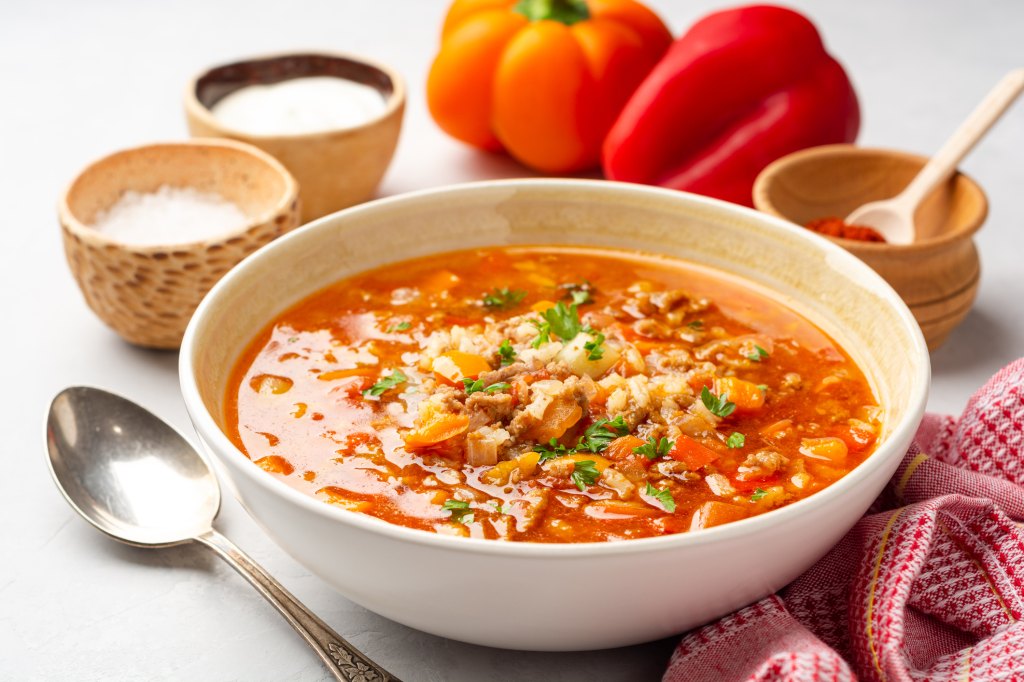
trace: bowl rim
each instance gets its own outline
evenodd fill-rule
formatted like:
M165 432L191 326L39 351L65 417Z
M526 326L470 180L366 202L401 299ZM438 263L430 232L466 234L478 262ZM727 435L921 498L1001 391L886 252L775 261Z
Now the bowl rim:
M837 158L845 156L873 157L890 157L926 165L930 157L907 151L881 147L864 147L853 144L840 143L813 147L792 152L773 161L757 175L752 190L753 203L758 210L804 229L801 225L790 220L777 209L771 197L770 186L785 171L805 162L828 158ZM847 249L870 254L888 253L910 255L917 255L924 250L939 249L972 237L983 225L989 213L988 198L980 184L967 174L958 169L948 179L961 178L969 189L977 194L979 201L977 213L968 221L965 229L945 233L937 237L904 244L870 242L836 237L824 237Z
M242 140L250 140L258 143L300 141L308 141L339 134L353 134L379 125L389 119L404 106L406 98L406 87L404 79L396 70L382 62L345 52L318 50L264 53L207 67L190 79L183 94L186 113L199 119L204 125L225 135ZM215 117L211 109L200 101L197 93L199 81L214 71L225 67L264 62L287 58L305 58L322 57L347 61L382 72L392 84L392 92L386 97L384 110L374 117L355 125L333 127L323 130L290 134L255 134L225 124Z
M111 246L134 253L151 254L173 250L185 250L204 247L244 236L256 228L289 211L291 204L299 198L298 182L282 163L268 153L253 145L237 140L208 137L198 137L187 140L152 142L112 152L93 161L80 171L66 187L58 201L58 213L61 224L69 233L88 243L102 247ZM133 244L113 238L92 226L81 221L70 206L69 198L78 185L88 175L94 172L102 165L120 157L149 153L157 150L214 147L228 149L246 154L273 170L285 183L279 199L261 216L251 216L245 225L235 230L221 232L207 239L182 242L170 242L158 244Z
M226 274L203 299L189 323L182 342L179 360L179 377L184 403L199 437L217 459L263 491L324 519L399 541L449 551L509 557L584 558L645 552L677 551L688 546L731 542L810 513L838 497L847 497L855 487L892 458L903 456L903 452L890 452L895 442L910 442L924 413L930 381L930 360L925 340L912 314L897 293L868 266L840 246L787 221L755 210L708 197L668 189L601 180L548 178L533 178L462 183L387 197L330 214L293 231L255 252ZM914 378L907 412L888 437L865 461L830 486L804 499L757 516L694 532L618 541L574 543L504 542L496 540L448 536L403 526L327 504L301 492L258 468L222 432L201 399L192 360L200 328L216 321L206 319L220 292L246 276L246 270L260 258L268 258L277 245L351 216L370 214L382 207L412 205L425 199L488 192L494 189L524 189L555 187L600 194L606 191L666 198L767 223L809 242L826 257L842 259L844 271L858 273L857 282L867 282L893 306L913 340L912 352L922 359Z

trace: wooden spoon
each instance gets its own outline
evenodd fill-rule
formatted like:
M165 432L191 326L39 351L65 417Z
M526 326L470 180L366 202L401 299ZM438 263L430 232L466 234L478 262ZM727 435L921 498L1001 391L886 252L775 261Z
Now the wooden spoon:
M926 198L935 187L949 179L959 163L1024 90L1024 69L1016 69L1005 76L994 88L902 192L893 198L868 203L856 209L845 218L846 223L870 226L882 234L888 242L896 244L908 244L913 242L915 237L914 213L921 201Z

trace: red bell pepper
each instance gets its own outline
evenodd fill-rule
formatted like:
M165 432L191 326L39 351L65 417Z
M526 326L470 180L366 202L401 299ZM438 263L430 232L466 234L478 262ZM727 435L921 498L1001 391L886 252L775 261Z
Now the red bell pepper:
M749 6L714 13L704 18L678 39L629 100L603 143L603 166L608 179L660 185L751 205L753 180L766 165L786 154L810 146L853 141L859 129L860 117L856 95L843 68L826 52L816 28L800 13L774 6Z

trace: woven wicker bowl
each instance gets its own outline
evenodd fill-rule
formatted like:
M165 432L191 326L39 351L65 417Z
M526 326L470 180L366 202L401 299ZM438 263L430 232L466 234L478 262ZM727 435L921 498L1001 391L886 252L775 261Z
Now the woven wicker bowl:
M73 181L59 203L59 214L68 264L90 308L125 340L142 347L177 349L189 319L204 295L229 269L254 250L299 225L298 185L285 168L271 156L249 145L230 141L197 139L185 142L148 145L118 152L91 164ZM207 241L153 246L124 244L90 227L98 214L113 205L127 191L152 192L165 185L216 193L237 204L252 220L244 230L226 233Z

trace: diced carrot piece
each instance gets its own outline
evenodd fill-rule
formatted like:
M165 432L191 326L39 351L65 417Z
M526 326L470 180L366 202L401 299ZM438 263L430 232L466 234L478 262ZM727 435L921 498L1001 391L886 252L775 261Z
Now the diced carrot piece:
M783 419L761 428L759 431L760 435L769 436L777 435L792 427L792 420L788 419Z
M719 395L727 395L729 401L735 404L738 411L757 411L763 407L765 400L765 394L755 383L734 377L720 377L715 380L715 393Z
M645 441L635 436L627 435L613 439L603 453L606 458L613 460L625 460L633 454L633 449L643 445Z
M837 427L834 434L843 441L851 452L861 452L871 445L876 440L877 436L875 429L871 424L857 419L851 419L847 425Z
M357 368L333 370L321 373L317 375L317 379L321 381L334 381L339 379L357 376L372 376L377 373L377 369L369 367L359 367Z
M840 466L845 463L848 452L848 447L842 439L835 437L825 437L821 438L802 438L799 450L804 456L828 462L835 466Z
M468 415L448 414L439 416L415 430L408 433L404 436L406 448L422 448L431 446L459 435L468 429L469 419Z
M283 457L276 455L269 455L258 460L254 463L266 471L287 476L294 472L294 467Z
M720 454L687 436L681 434L673 448L668 454L672 458L685 464L688 469L696 470L717 459Z
M583 461L593 461L597 471L602 472L610 465L610 461L606 458L602 456L589 453L577 453L575 454L565 455L548 460L549 463L557 467L559 463L571 461L575 463Z
M432 362L432 369L438 381L452 386L461 387L463 378L475 379L482 373L491 370L490 364L483 356L459 351L450 351L441 355Z
M747 510L737 505L712 500L703 503L693 515L690 528L691 531L715 526L747 518Z
M532 312L541 313L556 306L556 303L546 300L542 300L532 304L530 308Z

